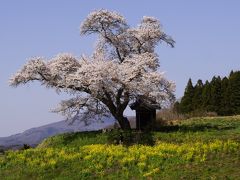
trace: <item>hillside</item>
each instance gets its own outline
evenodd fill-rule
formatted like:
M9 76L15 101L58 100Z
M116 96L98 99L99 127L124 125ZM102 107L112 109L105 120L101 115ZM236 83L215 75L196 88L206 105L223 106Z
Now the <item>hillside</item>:
M59 135L46 139L36 148L23 151L8 152L0 157L0 179L99 179L191 179L239 179L240 175L239 169L240 165L240 116L234 116L230 117L195 118L174 123L174 125L164 126L160 131L152 133L152 137L155 142L155 146L141 145L126 146L109 144L107 140L107 136L112 136L114 132L102 133L98 131L94 132L86 132L70 133Z
M114 122L114 119L111 117L107 118L107 117L102 119L103 122L96 122L89 125L85 125L83 122L77 121L71 124L67 121L65 120L53 123L38 127L27 130L22 133L17 134L6 137L0 137L0 146L4 147L5 148L17 149L23 145L24 144L28 144L32 146L34 146L38 144L44 139L51 136L63 133L69 132L90 131L98 130L104 128L111 126Z

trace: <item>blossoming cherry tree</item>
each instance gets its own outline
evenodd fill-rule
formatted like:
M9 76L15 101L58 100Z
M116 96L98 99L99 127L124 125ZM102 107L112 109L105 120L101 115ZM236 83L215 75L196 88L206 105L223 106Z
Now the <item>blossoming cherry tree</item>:
M163 32L159 21L152 17L143 17L140 23L137 27L133 28L128 25L124 17L117 13L102 9L90 13L81 26L81 35L98 34L98 40L93 54L89 57L84 56L76 57L70 54L60 54L53 58L47 61L40 57L30 59L23 68L14 75L10 80L11 86L17 86L21 84L25 84L31 81L39 81L46 87L53 88L59 92L64 91L73 96L71 99L62 101L54 111L63 113L73 120L81 118L84 122L91 122L93 116L99 115L97 117L112 115L116 120L122 129L126 130L130 129L130 124L127 118L123 116L124 111L129 104L134 102L140 97L143 102L147 104L154 102L161 106L168 104L174 97L173 93L175 88L174 83L165 79L164 74L158 71L159 65L158 55L153 51L159 42L165 42L173 48L175 41Z

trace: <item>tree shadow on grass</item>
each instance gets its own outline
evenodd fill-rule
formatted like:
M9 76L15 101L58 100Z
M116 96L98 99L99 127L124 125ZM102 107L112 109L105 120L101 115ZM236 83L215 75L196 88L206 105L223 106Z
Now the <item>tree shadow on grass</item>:
M64 142L68 143L67 144L77 139L93 138L97 138L98 135L101 134L102 131L86 131L82 132L78 132L66 133L62 135L63 141Z
M210 131L214 130L221 131L233 129L237 128L236 127L229 125L224 125L226 126L221 125L205 124L190 124L188 125L164 125L160 127L157 128L157 131L164 132L174 132L178 131L183 132L195 132Z
M155 144L152 132L150 131L141 131L135 130L125 131L117 129L114 130L108 133L108 140L107 140L109 144L121 144L127 146L129 146L137 144L145 145L149 145L151 146Z

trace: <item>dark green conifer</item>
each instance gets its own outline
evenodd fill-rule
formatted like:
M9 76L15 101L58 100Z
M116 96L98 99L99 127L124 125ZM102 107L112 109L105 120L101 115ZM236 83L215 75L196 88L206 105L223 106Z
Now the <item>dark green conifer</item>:
M210 82L206 81L204 85L199 79L194 87L190 78L185 89L184 95L180 103L176 103L174 108L179 112L183 113L187 113L198 110L198 111L215 112L220 115L227 115L240 114L240 71L231 71L229 77L224 77L222 80L220 76L216 77L215 75Z
M203 84L201 79L199 79L194 87L194 93L192 103L194 110L201 110L202 108L202 103L203 99L202 101Z
M211 94L211 83L210 85L209 81L206 81L203 87L202 96L202 109L207 112L211 111L210 110L210 106Z
M211 84L210 82L211 86L211 90L210 94L211 98L210 99L210 104L209 109L212 113L213 112L219 113L220 109L221 95L221 80L220 76L216 77L214 76L212 79Z
M240 71L236 71L236 72L231 73L229 79L229 91L231 91L230 98L230 105L232 110L234 114L240 114Z
M217 114L222 115L231 115L232 113L230 102L230 98L231 94L229 86L229 81L227 77L224 77L221 82L221 96L220 103L221 101L219 113Z
M194 88L192 84L191 77L188 81L187 85L185 89L184 96L182 98L180 105L180 111L183 113L188 113L192 111L193 110L193 106L192 102L193 104Z

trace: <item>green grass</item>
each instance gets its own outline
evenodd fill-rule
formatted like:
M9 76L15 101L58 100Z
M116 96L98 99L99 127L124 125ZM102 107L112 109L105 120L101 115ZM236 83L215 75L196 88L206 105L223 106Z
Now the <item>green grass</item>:
M152 139L157 143L153 146L141 145L135 145L126 147L121 145L112 145L107 143L108 136L112 133L104 134L98 132L72 133L59 135L49 138L44 141L36 148L23 151L10 151L5 154L0 156L0 179L152 179L240 179L240 116L233 116L231 117L195 118L179 122L172 125L162 127L159 132L152 132Z

